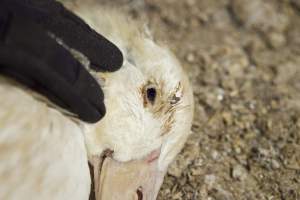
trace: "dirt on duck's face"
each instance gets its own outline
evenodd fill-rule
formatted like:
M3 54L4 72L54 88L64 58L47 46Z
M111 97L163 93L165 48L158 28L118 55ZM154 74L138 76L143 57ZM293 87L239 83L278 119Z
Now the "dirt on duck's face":
M102 3L124 8L132 17L148 19L150 27L156 38L170 46L189 73L193 85L195 98L195 118L193 126L193 132L183 150L170 167L158 199L179 200L201 199L206 200L249 199L253 200L270 199L280 199L293 200L300 199L300 5L297 0L254 0L250 1L242 0L188 0L184 1L168 0L99 0Z

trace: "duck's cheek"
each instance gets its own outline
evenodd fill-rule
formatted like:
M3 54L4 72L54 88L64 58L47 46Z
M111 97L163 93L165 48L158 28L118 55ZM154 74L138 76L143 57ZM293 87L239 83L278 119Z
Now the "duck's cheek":
M143 159L126 162L119 162L109 157L108 157L103 161L100 174L95 178L95 182L99 182L95 186L96 199L99 200L155 200L162 182L165 173L158 170L158 159L159 153L154 151L150 155Z

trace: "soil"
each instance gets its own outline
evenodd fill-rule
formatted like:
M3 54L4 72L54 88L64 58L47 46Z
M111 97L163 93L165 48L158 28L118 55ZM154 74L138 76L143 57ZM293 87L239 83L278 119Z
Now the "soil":
M188 72L194 88L195 104L195 117L192 129L193 133L180 154L170 167L166 176L158 198L160 200L300 200L300 0L294 0L173 0L100 0L104 4L112 4L123 9L135 18L142 18L147 21L157 40L166 44L172 49Z

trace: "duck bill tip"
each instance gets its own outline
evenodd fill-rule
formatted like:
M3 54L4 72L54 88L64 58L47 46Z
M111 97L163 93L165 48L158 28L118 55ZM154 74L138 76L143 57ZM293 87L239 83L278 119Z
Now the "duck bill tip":
M158 159L150 161L146 159L136 160L125 162L119 162L115 160L110 157L106 157L102 162L101 171L96 172L94 178L95 199L98 200L155 200L159 191L161 185L163 181L164 173L158 169ZM95 168L99 170L98 166Z

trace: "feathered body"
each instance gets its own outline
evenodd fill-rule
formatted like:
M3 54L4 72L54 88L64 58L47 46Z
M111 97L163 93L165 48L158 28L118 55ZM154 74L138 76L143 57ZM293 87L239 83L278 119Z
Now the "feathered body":
M12 81L6 78L0 77L0 139L0 199L6 200L21 199L29 200L40 199L69 199L80 200L87 199L90 191L90 181L87 157L82 131L77 124L67 118L55 109L49 107L47 104L36 99L32 96L32 92L24 88Z
M67 6L80 16L94 29L116 44L121 50L124 56L124 63L122 68L114 73L91 72L101 85L104 91L107 114L101 121L95 124L85 124L66 115L49 105L46 101L42 101L31 91L6 78L0 77L0 182L0 199L88 199L91 181L88 166L88 160L94 156L101 155L107 148L114 151L112 159L118 162L126 162L151 157L153 152L160 151L156 168L164 175L168 165L180 151L189 133L192 119L193 107L192 91L184 72L175 58L169 50L154 43L152 39L142 32L137 25L127 20L124 16L113 10L103 9L93 4L81 5L72 4ZM156 97L154 101L150 101L146 95L149 88L154 88L156 92ZM156 194L163 179L161 177L155 187Z

